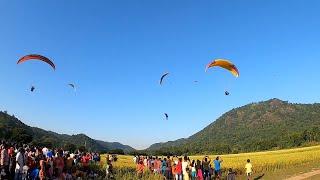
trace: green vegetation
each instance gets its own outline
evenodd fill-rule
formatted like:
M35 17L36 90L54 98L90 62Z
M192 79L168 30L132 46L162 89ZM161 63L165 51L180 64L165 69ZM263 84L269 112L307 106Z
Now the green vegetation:
M226 113L214 122L196 134L186 139L182 139L165 143L160 143L152 145L148 149L147 153L156 154L175 154L179 155L184 154L222 154L246 152L260 151L276 149L281 149L304 146L314 145L320 143L320 104L293 104L276 99L272 99L268 101L258 103L254 103L238 108L232 110Z
M35 145L45 146L50 148L55 147L63 147L67 150L73 151L78 148L85 149L91 151L96 151L103 152L114 151L121 152L119 151L126 152L135 150L129 146L123 145L119 143L112 143L101 141L95 140L83 134L74 135L58 134L50 131L46 131L42 129L28 126L23 123L14 116L8 115L7 112L0 112L0 139L10 140L19 143L31 143Z

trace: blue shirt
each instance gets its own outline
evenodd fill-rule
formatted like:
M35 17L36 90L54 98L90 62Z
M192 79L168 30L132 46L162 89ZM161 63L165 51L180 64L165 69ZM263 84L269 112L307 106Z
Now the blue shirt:
M35 168L30 174L31 179L34 180L38 179L39 175L39 169Z
M46 155L46 156L51 158L53 155L52 151L48 151Z
M220 166L221 162L218 160L214 160L215 171L216 170L217 171L221 170L221 164Z

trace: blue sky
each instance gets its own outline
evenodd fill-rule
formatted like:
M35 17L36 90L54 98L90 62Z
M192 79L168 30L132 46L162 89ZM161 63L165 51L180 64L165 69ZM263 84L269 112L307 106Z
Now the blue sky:
M22 1L12 0L1 0L0 5L0 90L0 109L16 115L27 124L62 133L72 134L84 133L94 138L109 141L118 141L139 149L148 147L152 143L167 141L189 136L205 127L230 109L252 102L266 100L274 97L293 102L308 103L319 102L320 83L318 83L320 60L319 44L320 40L320 2L316 0L303 1L299 0L267 0L220 1L157 0L119 1L109 0L90 1L68 0L45 1L35 0ZM211 59L223 57L232 60L240 69L240 78L236 79L226 71L214 68L205 74L204 67ZM32 62L16 65L16 61L22 56L31 53L41 54L53 59L58 69L54 72L46 64L39 62ZM171 72L162 88L158 83L161 73ZM71 82L77 84L78 88L76 95L66 84ZM35 93L28 92L32 83L37 88ZM164 112L169 114L169 121L164 121ZM231 96L223 96L226 89L230 91ZM192 83L195 79L200 83Z

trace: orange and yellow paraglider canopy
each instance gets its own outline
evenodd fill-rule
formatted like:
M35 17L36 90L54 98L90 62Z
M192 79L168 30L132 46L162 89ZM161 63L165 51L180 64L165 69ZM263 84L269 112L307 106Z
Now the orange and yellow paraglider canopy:
M237 68L233 63L228 60L224 59L215 59L206 66L206 72L209 68L216 67L220 67L225 69L231 72L235 77L239 77L239 72Z

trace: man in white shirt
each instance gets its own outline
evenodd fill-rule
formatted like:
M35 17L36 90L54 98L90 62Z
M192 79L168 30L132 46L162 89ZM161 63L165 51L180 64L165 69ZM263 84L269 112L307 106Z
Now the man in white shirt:
M24 155L25 151L23 148L20 148L19 151L16 156L16 161L15 176L15 180L18 180L22 179L23 167L25 164L25 159Z

